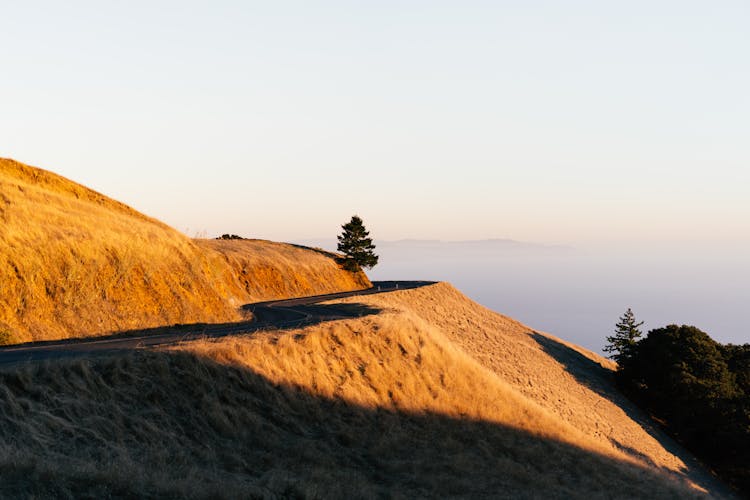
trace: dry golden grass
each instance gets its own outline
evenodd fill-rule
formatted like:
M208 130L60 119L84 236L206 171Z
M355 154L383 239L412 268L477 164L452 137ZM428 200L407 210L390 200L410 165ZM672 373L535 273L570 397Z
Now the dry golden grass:
M234 337L217 341L191 342L177 348L223 364L251 369L275 383L299 387L325 399L339 399L358 406L373 410L380 408L403 411L413 414L434 413L450 417L494 422L598 452L611 452L616 459L627 460L624 455L586 437L582 433L521 395L448 342L443 335L426 323L408 314L382 313L376 316L312 327L291 333L253 337Z
M338 400L374 411L383 409L418 414L437 414L448 417L494 423L539 438L553 440L587 452L586 456L606 457L624 466L633 465L664 472L698 490L725 491L687 454L656 429L638 409L618 393L612 384L611 362L581 348L529 328L470 301L449 285L443 283L414 290L337 300L331 303L348 303L388 312L352 321L312 327L307 330L255 338L242 337L187 344L181 348L223 364L251 369L272 382L296 387L322 398Z
M701 482L696 471L675 471L647 458L650 437L641 430L644 450L636 440L630 448L613 446L605 434L592 433L573 416L584 411L579 393L585 393L584 366L569 380L554 368L563 355L548 351L521 324L472 304L447 284L439 284L420 289L333 301L361 312L362 318L327 322L305 328L190 342L163 350L88 361L68 361L22 367L0 375L0 496L145 497L241 498L246 497L345 498L694 498L703 496L690 482ZM489 353L497 365L494 369L468 352L479 340L491 349L501 346L509 353ZM498 367L505 363L520 366L507 370L548 388L525 392ZM601 412L596 403L590 409L607 429L628 424L614 412ZM557 377L567 394L551 391ZM589 363L598 357L584 352Z
M344 299L340 302L354 302L368 306L406 312L419 318L439 330L452 346L469 356L519 394L543 408L557 420L573 427L589 442L595 441L612 453L623 453L647 465L688 477L697 484L715 484L689 454L680 448L654 425L651 421L617 390L613 382L614 363L594 353L545 333L536 331L519 322L488 309L470 300L449 284L440 283L429 287L386 294Z
M238 317L237 313L216 290L210 263L190 240L175 231L120 204L56 175L9 160L0 160L0 217L4 226L0 236L0 280L3 290L0 300L0 329L12 332L14 342L93 335L114 331L177 323L226 320Z
M275 498L630 498L689 498L702 496L674 479L601 447L510 389L487 370L448 344L434 328L406 314L389 314L320 325L300 330L186 344L178 349L133 354L125 357L29 366L0 375L0 497Z
M0 344L106 334L111 332L193 322L222 322L240 319L239 307L249 301L275 298L287 291L302 295L361 288L369 283L364 275L352 275L338 268L333 260L315 251L267 242L240 243L236 245L191 240L175 230L124 205L57 175L10 160L0 159L0 272ZM291 285L286 290L279 284L288 281ZM300 265L297 271L289 263L295 261Z
M337 255L321 250L311 249L290 244L258 240L195 240L199 247L207 254L219 254L225 264L222 280L246 301L261 301L369 288L371 284L364 272L353 273L345 272L336 261Z

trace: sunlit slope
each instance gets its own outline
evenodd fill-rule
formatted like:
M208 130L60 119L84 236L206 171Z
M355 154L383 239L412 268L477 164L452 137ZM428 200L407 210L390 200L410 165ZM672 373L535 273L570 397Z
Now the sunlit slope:
M404 312L417 317L434 327L454 349L468 356L522 397L555 417L556 421L574 428L586 442L595 443L612 453L622 453L644 464L672 472L707 488L717 487L723 490L692 457L654 426L647 416L616 390L612 376L613 362L582 348L545 333L536 331L519 322L488 309L470 300L449 284L441 283L429 287L386 294L353 298L343 300L377 308Z
M260 301L363 289L372 286L364 272L353 273L345 271L337 262L336 255L325 251L284 243L279 243L262 240L196 240L197 245L208 254L218 254L225 265L222 272L222 280L246 301Z
M689 498L701 496L681 482L592 439L529 399L450 343L438 329L408 312L377 312L357 307L363 318L325 323L303 329L186 343L171 349L86 361L63 361L17 368L11 373L0 373L0 497L272 498Z
M10 333L12 342L81 336L181 322L229 320L237 317L236 308L225 301L217 289L210 263L189 239L161 223L138 213L126 206L54 174L9 160L0 160L0 217L3 221L0 236L0 330Z
M10 160L0 160L0 344L95 335L181 323L230 321L240 319L240 307L248 302L292 295L311 295L366 287L370 284L365 275L346 272L337 265L334 256L309 249L263 241L243 242L193 241L162 223L137 212L129 207L55 174Z
M337 401L366 410L369 414L396 413L416 419L445 419L454 423L459 432L419 436L417 440L450 442L440 460L420 449L418 443L408 456L394 456L380 440L388 441L388 429L369 422L367 427L355 422L343 434L344 443L360 447L364 435L373 441L355 453L359 454L376 453L382 475L398 475L425 469L432 471L412 481L430 483L428 497L451 491L469 497L480 496L562 498L590 496L594 498L676 498L698 494L682 476L664 474L657 468L580 430L519 391L457 347L438 328L407 311L378 311L378 297L369 297L370 309L355 305L362 319L322 324L304 330L259 337L238 337L212 342L189 343L179 348L223 365L251 371L282 387L292 387L324 401ZM296 413L295 427L304 435L316 432L314 423L303 413Z

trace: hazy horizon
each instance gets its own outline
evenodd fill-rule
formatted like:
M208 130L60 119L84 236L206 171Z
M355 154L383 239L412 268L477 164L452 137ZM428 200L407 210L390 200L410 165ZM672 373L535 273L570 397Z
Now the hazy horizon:
M379 238L513 239L558 244L712 242L728 246L750 242L750 151L747 147L750 71L746 55L750 46L750 5L737 1L702 3L636 1L625 4L575 2L380 2L370 5L341 2L224 2L130 2L126 4L44 1L3 6L0 58L4 72L0 96L0 155L54 171L124 202L189 234L242 233L275 240L317 237L331 232L358 212Z
M629 306L644 323L643 332L670 324L690 324L702 329L719 342L741 344L750 342L750 335L746 328L745 305L750 302L750 265L747 258L747 248L731 252L701 248L665 248L636 251L619 246L601 247L563 247L522 242L492 240L460 242L418 241L375 241L381 262L368 273L373 280L422 279L450 282L472 299L489 308L523 322L532 328L548 332L599 353L619 317ZM295 242L333 250L337 247L333 238Z

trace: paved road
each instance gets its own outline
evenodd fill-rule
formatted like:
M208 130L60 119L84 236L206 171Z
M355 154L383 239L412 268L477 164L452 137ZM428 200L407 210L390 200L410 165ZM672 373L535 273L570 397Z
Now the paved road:
M259 330L285 328L290 328L332 320L355 317L378 312L362 305L354 304L329 305L319 303L335 299L355 296L390 292L397 290L421 287L433 283L424 281L387 281L373 283L373 287L365 290L255 303L246 305L242 308L253 313L253 320L235 323L215 324L183 325L145 330L89 339L73 339L57 341L29 343L0 348L0 367L27 362L32 362L69 357L86 356L153 347L207 337L219 337L234 334L251 333Z

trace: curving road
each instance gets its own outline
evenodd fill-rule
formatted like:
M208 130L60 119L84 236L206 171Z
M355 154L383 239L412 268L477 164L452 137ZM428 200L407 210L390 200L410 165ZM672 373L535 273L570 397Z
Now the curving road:
M327 321L373 314L377 311L358 304L319 304L333 299L389 292L419 287L435 283L424 281L383 281L373 283L373 287L363 290L255 303L246 305L242 308L253 313L253 320L235 323L215 324L182 325L123 333L105 337L29 343L0 348L0 367L44 360L104 354L161 346L189 340L255 332L261 330L297 327Z

